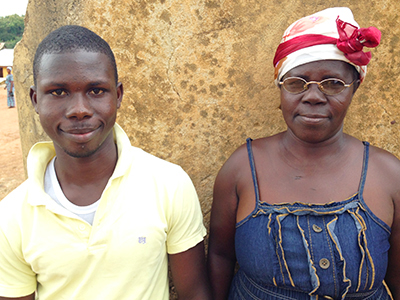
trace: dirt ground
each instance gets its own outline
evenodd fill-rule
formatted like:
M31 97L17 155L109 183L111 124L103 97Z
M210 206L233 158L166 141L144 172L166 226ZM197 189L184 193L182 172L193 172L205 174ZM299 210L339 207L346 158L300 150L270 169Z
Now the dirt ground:
M5 85L3 83L0 87L0 167L0 200L2 199L17 186L25 180L25 175L23 165L22 155L18 123L18 117L17 108L8 108L7 103L6 90L4 90Z

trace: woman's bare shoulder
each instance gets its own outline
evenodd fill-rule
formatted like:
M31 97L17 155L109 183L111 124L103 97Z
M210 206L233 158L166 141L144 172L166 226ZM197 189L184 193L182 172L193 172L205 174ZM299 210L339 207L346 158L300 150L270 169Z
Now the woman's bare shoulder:
M243 176L247 178L250 171L249 151L248 150L247 143L244 143L236 149L226 161L221 168L217 176L217 181L223 180L223 181L227 180L232 183L238 183ZM266 147L269 147L269 144L274 143L275 138L273 136L269 137L259 138L251 140L251 149L253 153L256 152L265 150Z
M384 149L374 146L370 146L370 153L369 162L377 168L383 171L389 172L391 174L396 174L400 175L400 161L395 155Z
M243 164L249 164L249 153L247 143L244 143L236 149L224 164L223 168L230 168L228 169L234 168L241 169L243 166ZM278 134L273 136L265 137L255 139L251 139L251 150L253 153L259 151L267 151L271 148L276 144L278 139Z
M383 187L390 189L390 193L393 199L395 194L397 198L400 193L400 160L396 156L389 152L381 148L370 146L370 151L368 171L368 175L370 178L372 184L378 184Z

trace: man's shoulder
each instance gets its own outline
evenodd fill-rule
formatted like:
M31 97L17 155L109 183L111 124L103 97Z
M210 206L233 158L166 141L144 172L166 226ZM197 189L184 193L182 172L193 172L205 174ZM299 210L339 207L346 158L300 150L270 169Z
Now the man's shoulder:
M151 178L155 179L158 184L162 184L163 183L167 185L173 186L181 184L181 183L191 181L189 176L183 168L179 165L156 156L140 148L132 147L133 153L133 157L132 164L130 169L130 173L138 175L144 180Z
M171 170L182 171L182 168L178 164L171 162L159 157L152 154L140 148L138 148L134 146L132 146L132 148L134 152L135 163L139 163L151 167L161 168L160 171L164 169L171 171Z
M28 184L27 180L7 195L4 199L0 201L0 220L4 220L10 217L16 213L21 212L25 204L26 205L27 204L26 199L27 201Z
M13 190L5 197L0 202L0 207L6 203L11 202L9 201L14 202L17 200L22 198L26 195L27 191L28 181L26 180L23 182L17 187Z

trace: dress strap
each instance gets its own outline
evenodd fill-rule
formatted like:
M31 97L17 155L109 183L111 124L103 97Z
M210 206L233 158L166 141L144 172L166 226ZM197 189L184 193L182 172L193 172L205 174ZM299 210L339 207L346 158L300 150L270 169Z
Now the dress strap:
M362 197L365 184L366 177L367 173L369 156L369 142L363 141L364 147L363 164L360 182L359 186L359 190L358 192L361 197Z
M247 138L246 141L247 145L247 149L249 161L251 169L252 176L255 194L256 196L256 207L258 204L260 199L259 198L259 191L257 178L256 173L254 158L252 148L252 140L251 138Z

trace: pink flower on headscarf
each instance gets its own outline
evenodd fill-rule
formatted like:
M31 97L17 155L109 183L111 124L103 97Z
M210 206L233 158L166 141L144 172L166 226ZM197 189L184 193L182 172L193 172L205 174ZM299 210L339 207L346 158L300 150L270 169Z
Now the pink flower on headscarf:
M354 66L358 72L360 81L364 80L367 70L367 66L371 58L371 52L363 52L364 47L375 47L379 44L381 35L380 31L374 27L362 28L356 22L350 9L346 7L331 7L302 18L293 23L287 28L274 56L273 63L275 70L275 84L278 84L282 77L290 70L300 65L316 61L325 60L337 60L344 61Z
M310 29L319 24L324 22L328 19L327 18L323 16L313 16L309 17L305 17L296 22L296 23L290 30L287 34L283 36L282 41L284 41L304 32L309 29Z

